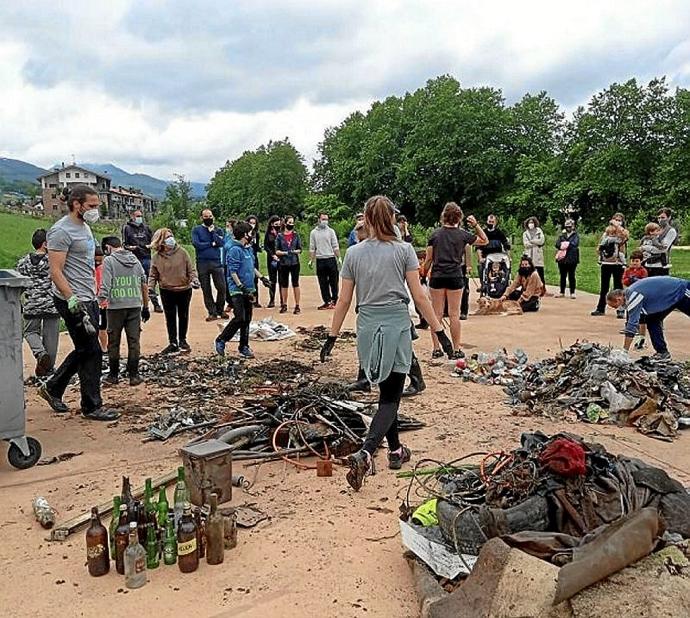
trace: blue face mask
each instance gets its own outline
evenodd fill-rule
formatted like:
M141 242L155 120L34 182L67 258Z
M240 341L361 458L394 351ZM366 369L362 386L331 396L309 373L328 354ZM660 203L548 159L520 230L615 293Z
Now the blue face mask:
M139 225L143 224L143 218L141 217L136 217L134 220L135 224Z
M167 247L170 248L174 248L176 245L176 241L174 237L167 237L164 242Z

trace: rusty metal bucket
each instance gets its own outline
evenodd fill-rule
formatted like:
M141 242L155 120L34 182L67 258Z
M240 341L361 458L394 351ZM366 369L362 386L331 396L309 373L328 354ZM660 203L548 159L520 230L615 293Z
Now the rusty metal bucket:
M232 497L232 450L229 445L218 440L209 440L184 447L179 451L182 458L192 503L199 506L210 502L211 493L217 493L219 503L228 502Z

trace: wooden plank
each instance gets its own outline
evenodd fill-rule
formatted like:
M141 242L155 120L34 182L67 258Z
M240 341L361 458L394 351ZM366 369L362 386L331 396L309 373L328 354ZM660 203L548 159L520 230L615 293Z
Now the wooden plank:
M91 515L91 509L69 520L55 526L51 531L48 541L65 541L67 537L89 523ZM152 488L158 488L162 485L166 486L177 479L177 469L160 477L152 480ZM101 517L109 515L113 509L113 505L112 500L97 506L98 510ZM133 492L134 499L138 499L144 496L145 486L142 486Z

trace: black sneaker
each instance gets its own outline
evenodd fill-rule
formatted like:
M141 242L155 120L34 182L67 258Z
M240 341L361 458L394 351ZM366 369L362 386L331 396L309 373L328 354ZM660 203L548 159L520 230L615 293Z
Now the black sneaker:
M174 343L171 343L165 348L161 351L161 354L166 355L172 355L177 354L181 351L178 345Z
M38 377L43 377L49 375L51 371L52 367L52 363L50 355L45 352L37 357L35 371L35 375Z
M138 374L136 374L129 377L129 382L130 386L137 386L143 383L144 381L142 377Z
M179 348L182 353L190 353L191 351L191 347L186 340L180 342L179 347Z
M671 356L669 352L665 352L663 353L657 353L652 356L651 355L651 360L657 362L664 362L669 361L671 360Z
M442 358L444 357L444 353L443 350L439 349L435 349L432 353L432 359L437 359Z
M616 315L617 319L625 319L625 311L617 310Z
M279 313L281 313L282 314L287 312L288 310L288 309L287 305L281 305L281 307Z
M462 350L458 349L453 353L453 357L452 357L454 360L463 359L465 358L465 354Z
M357 492L361 489L364 479L367 474L374 474L374 469L373 458L365 450L360 450L347 458L348 463L350 470L347 472L346 479L349 485Z
M468 314L464 313L463 312L460 316L460 320L464 321L468 319Z
M396 470L401 469L402 465L407 462L411 459L411 450L402 444L398 452L388 452L389 469Z
M49 405L53 410L57 413L63 414L68 412L68 408L66 404L59 398L52 395L48 390L45 384L38 389L38 393Z
M592 311L590 315L598 317L599 316L604 316L606 312L600 311L598 309L593 311Z
M316 308L318 309L316 310L326 310L330 308L330 303L324 303Z
M116 375L108 374L102 379L102 383L104 387L116 385L119 383L119 377Z
M301 313L301 310L298 304L294 307L293 314L297 315Z
M85 419L100 421L115 421L120 417L120 413L114 410L101 408L99 408L90 412L83 412L82 415Z

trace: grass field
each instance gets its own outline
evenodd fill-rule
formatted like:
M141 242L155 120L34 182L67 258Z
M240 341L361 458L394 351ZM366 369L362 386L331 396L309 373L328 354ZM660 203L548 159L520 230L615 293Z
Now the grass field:
M0 212L0 268L14 268L19 257L31 250L31 236L34 230L41 227L47 227L52 224L51 220L10 213ZM594 238L584 237L581 249L581 262L577 271L577 289L595 293L599 292L599 268L596 257L596 248ZM673 275L690 280L690 251L675 249L672 256ZM555 250L554 246L555 238L548 238L545 249L546 265L546 277L549 284L557 285L559 280L558 270L554 258ZM308 266L309 257L307 250L301 254L301 273L308 276L314 274L314 269ZM512 249L513 267L514 273L523 248L518 245ZM106 226L96 226L96 236L100 237L113 231ZM260 258L261 271L265 272L265 254L261 253ZM194 252L192 246L185 246L193 258ZM305 244L309 239L302 239ZM476 273L476 265L472 272ZM344 246L342 250L344 256Z

